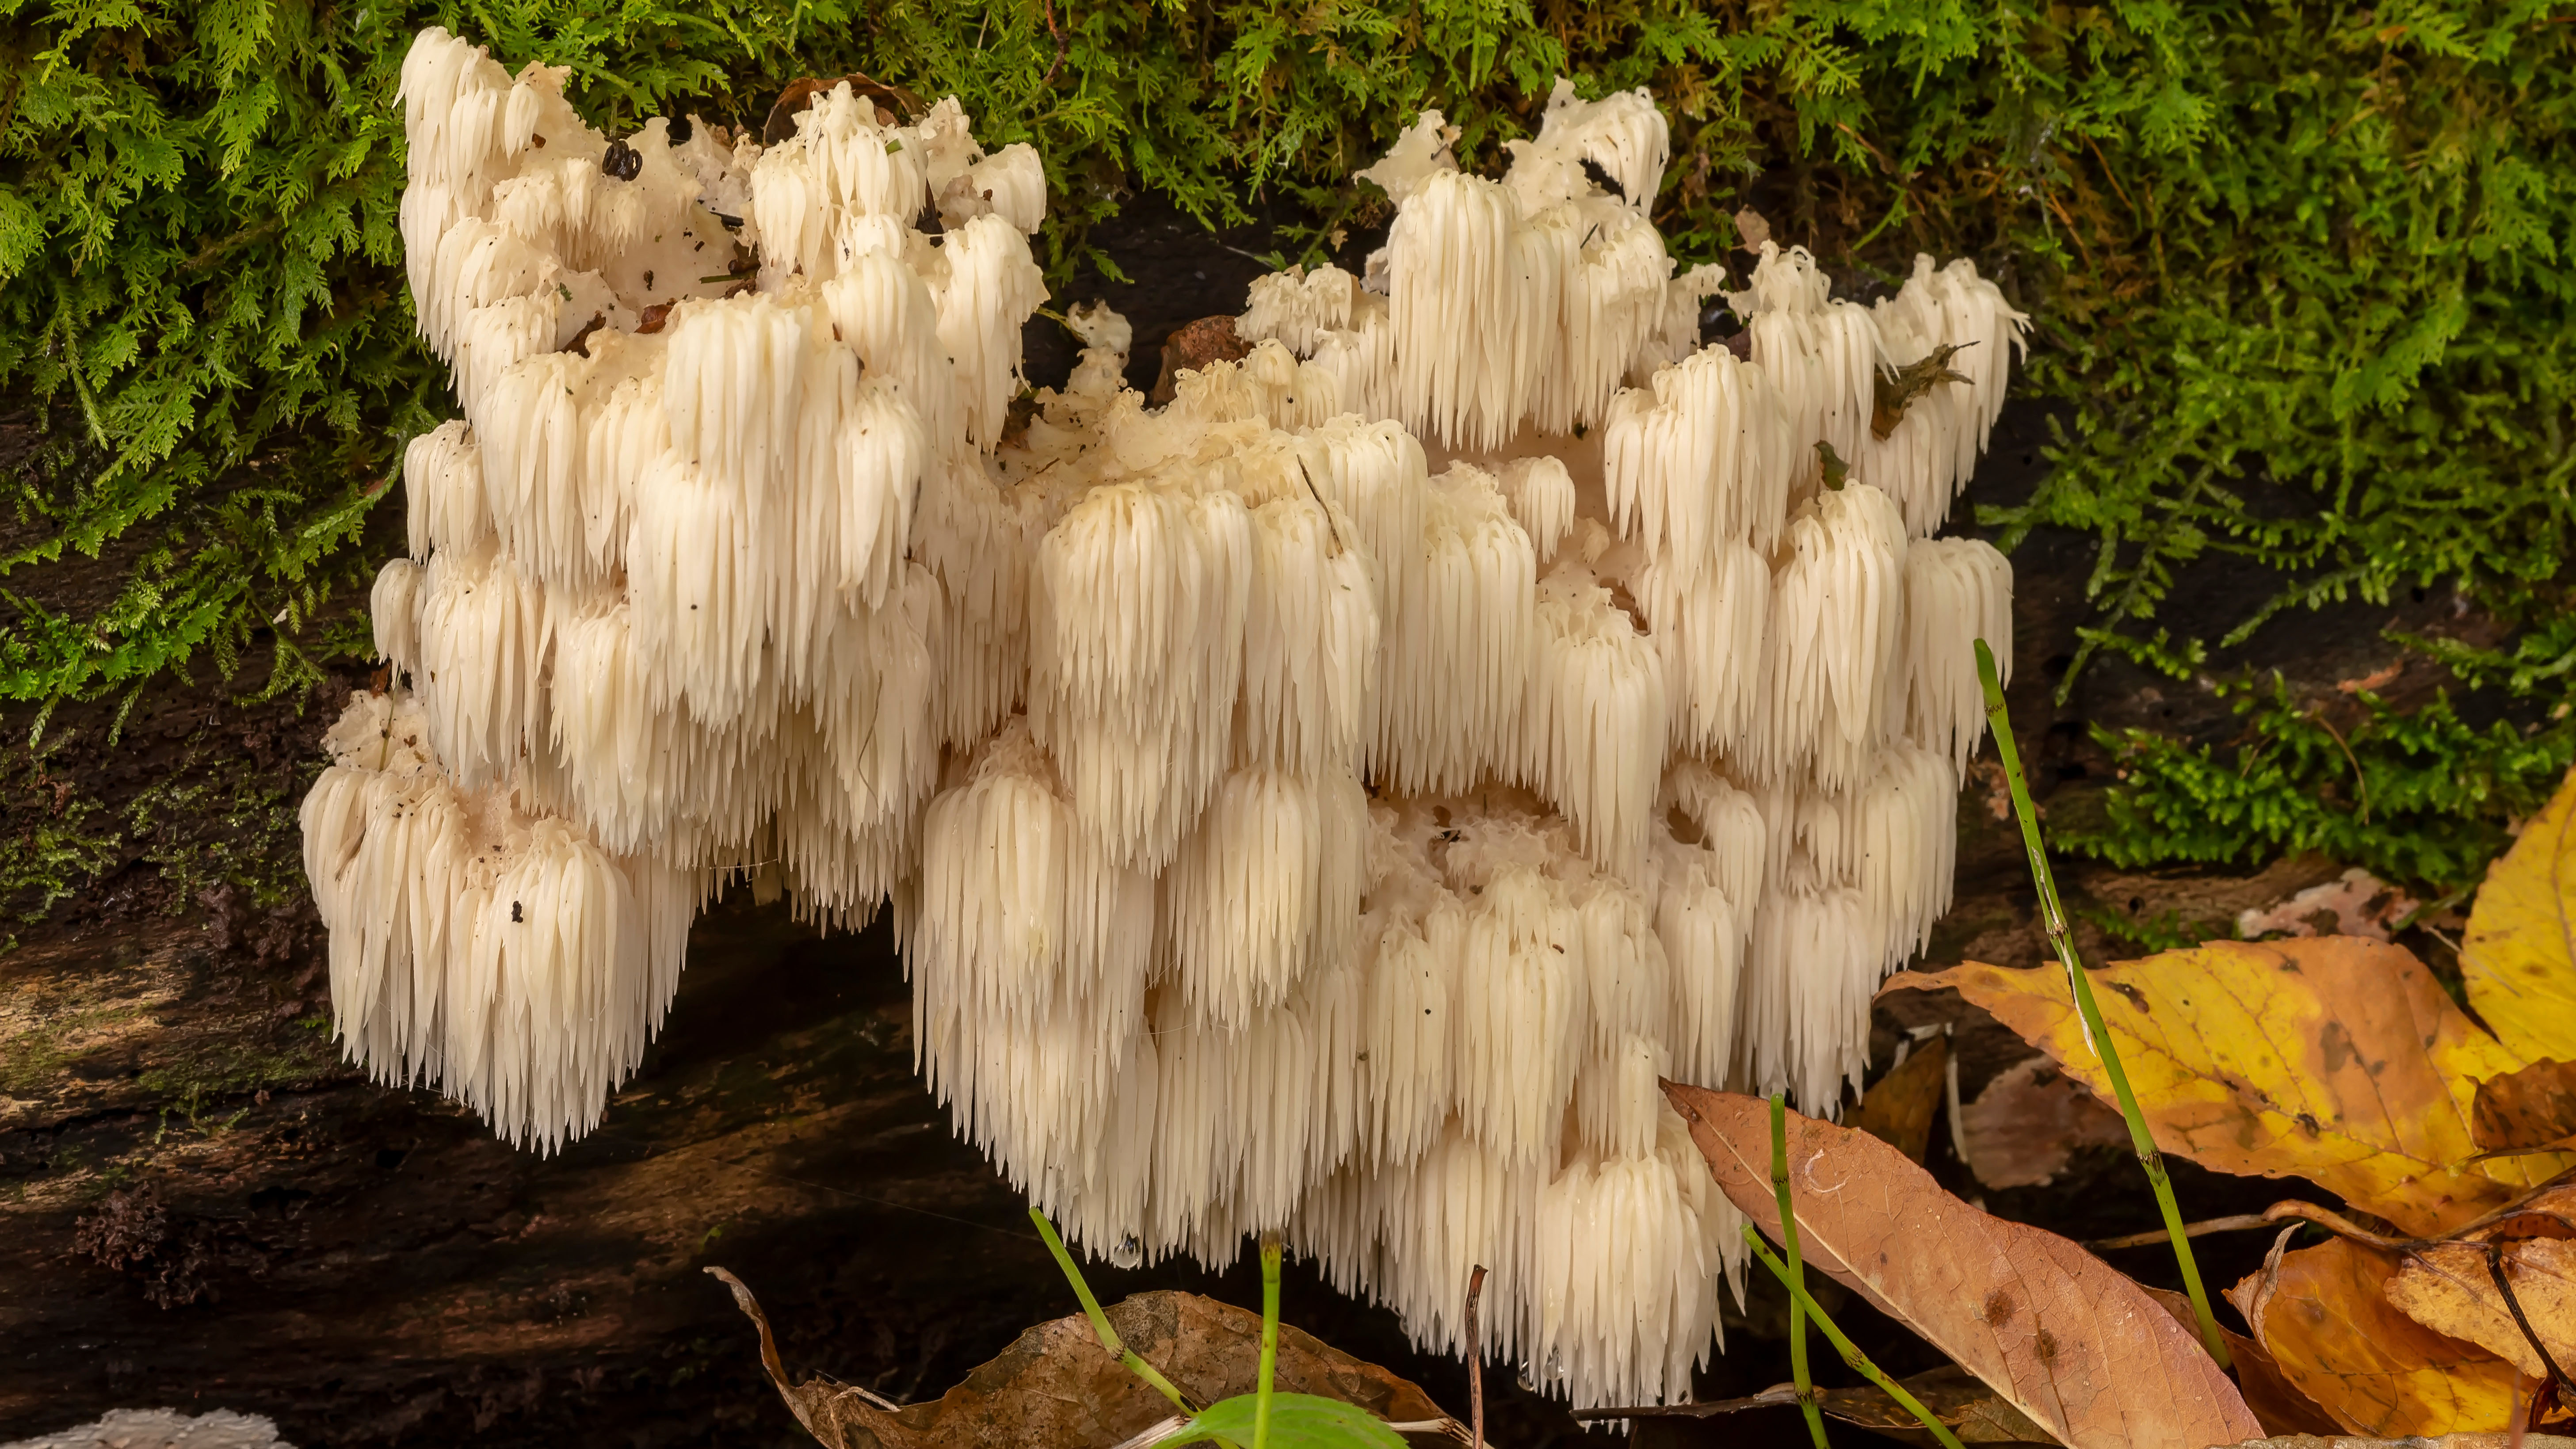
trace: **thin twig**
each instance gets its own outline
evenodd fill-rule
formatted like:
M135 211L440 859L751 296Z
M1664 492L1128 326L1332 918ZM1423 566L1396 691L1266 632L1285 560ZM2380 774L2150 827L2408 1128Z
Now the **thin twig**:
M1066 57L1068 42L1063 33L1059 30L1051 0L1041 0L1043 17L1049 33L1056 43L1055 56L1041 83L1042 87L1052 85Z
M2132 1090L2114 1042L2102 1018L2071 933L2042 841L1992 651L1984 639L1974 640L1974 652L1989 721L2021 828L2046 933L2068 975L2071 995L2090 1045L2109 1081L2135 1150L2159 1205L2194 1312L2203 1346L2220 1368L2234 1367L2209 1303L2168 1174Z
M2185 1235L2190 1237L2273 1226L2277 1220L2261 1214L2244 1214L2192 1222L2184 1226ZM2092 1241L2083 1245L2090 1251L2098 1252L2158 1245L2171 1241L2169 1232L2162 1228Z
M1337 552L1341 551L1344 546L1339 538L1331 507L1323 500L1301 456L1297 461L1301 476L1314 500L1324 515Z
M2366 776L2357 758L2342 734L2324 715L2320 708L2310 712L2306 717L2324 729L2336 743L2354 772L2357 794L2357 823L2365 825L2369 822L2369 801Z
M1469 1358L1471 1420L1471 1449L1483 1449L1484 1403L1481 1382L1481 1345L1478 1333L1478 1311L1481 1289L1487 1270L1481 1263L1473 1268L1465 1299L1464 1326Z
M2343 1238L2385 1250L2403 1252L2431 1245L2432 1240L2397 1239L2371 1232L2330 1209L2303 1202L2285 1200L2266 1209L2264 1216L2272 1221L2302 1220L2323 1228Z
M2464 1237L2513 1218L2528 1215L2543 1216L2571 1230L2576 1230L2576 1217L2562 1210L2536 1211L2525 1205L2547 1196L2556 1196L2558 1190L2576 1181L2576 1167L2570 1167L2529 1190L2521 1197L2452 1230L2456 1237Z
M1848 123L1836 121L1835 129L1854 141L1878 162L1883 172L1891 176L1896 175L1896 167L1879 148L1864 137Z
M2134 213L2138 210L2111 169L2099 146L2089 135L2083 139L2096 156L2107 180L2124 205Z
M2565 1228L2576 1229L2576 1215L2554 1209L2534 1209L2527 1204L2553 1194L2576 1178L2574 1167L2535 1187L2521 1197L2453 1229L2451 1236L2434 1238L2395 1238L2368 1230L2329 1209L2299 1200L2279 1201L2265 1210L2264 1217L2273 1221L2296 1219L2310 1222L2347 1239L2387 1251L2414 1252L2437 1246L2483 1246L2488 1238L2477 1236L2493 1226L2524 1216L2542 1217Z
M2490 1240L2486 1245L2486 1259L2490 1275L2517 1326L2537 1355L2551 1382L2557 1385L2562 1396L2576 1390L2534 1329L2508 1279L2503 1260L2503 1244L2501 1240Z

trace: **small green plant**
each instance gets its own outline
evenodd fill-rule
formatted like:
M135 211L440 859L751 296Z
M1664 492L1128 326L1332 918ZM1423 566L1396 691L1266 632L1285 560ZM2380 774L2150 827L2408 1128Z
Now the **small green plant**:
M1827 1442L1820 1409L1809 1379L1804 1342L1804 1323L1810 1315L1849 1367L1862 1374L1914 1416L1948 1449L1962 1449L1961 1443L1944 1423L1898 1382L1884 1373L1844 1334L1806 1290L1787 1170L1785 1104L1780 1094L1771 1098L1772 1175L1780 1213L1783 1246L1789 1258L1785 1264L1769 1250L1752 1224L1745 1224L1742 1232L1751 1251L1791 1294L1791 1343L1798 1398L1815 1445L1823 1449Z
M1262 1248L1263 1310L1257 1390L1196 1408L1172 1382L1123 1343L1051 1222L1033 1206L1029 1215L1073 1288L1103 1348L1188 1416L1188 1422L1154 1443L1165 1446L1204 1442L1254 1449L1404 1449L1404 1441L1386 1424L1353 1404L1309 1394L1277 1393L1274 1389L1280 1319L1281 1245L1271 1239Z
M2123 1068L2114 1042L2104 1025L2073 938L2067 913L2061 904L2026 783L1992 651L1982 638L1973 645L1990 726L2020 824L2038 899L2042 925L2068 975L2072 996L2083 1023L2086 1043L2095 1052L2112 1087L2135 1150L2151 1184L2176 1255L2204 1347L2221 1367L2232 1367L2231 1356L2215 1322L2168 1175Z
M1769 1098L1772 1139L1771 1178L1776 1196L1787 1263L1786 1281L1792 1292L1789 1333L1793 1379L1799 1404L1816 1449L1827 1449L1828 1442L1821 1411L1810 1375L1805 1332L1806 1318L1803 1267L1800 1240L1791 1196L1786 1147L1784 1094L1775 1093Z
M1747 1223L1743 1230L1751 1253L1792 1293L1793 1312L1811 1316L1845 1362L1918 1419L1946 1449L1964 1449L1956 1435L1900 1383L1875 1365L1840 1329L1793 1275L1792 1269L1769 1250L1756 1229ZM1811 1401L1806 1405L1819 1443L1823 1443L1823 1432Z

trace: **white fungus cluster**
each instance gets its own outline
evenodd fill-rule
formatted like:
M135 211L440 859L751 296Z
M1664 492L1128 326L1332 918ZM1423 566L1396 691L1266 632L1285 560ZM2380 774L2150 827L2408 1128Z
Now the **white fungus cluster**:
M1014 420L1022 326L1046 296L1028 247L1046 200L1033 151L981 152L954 100L902 119L843 85L818 96L777 146L659 119L612 143L573 114L546 67L511 76L474 46L427 30L402 72L411 168L401 219L422 334L452 369L463 418L414 441L405 463L410 549L376 584L377 646L410 686L354 700L303 817L347 1049L383 1078L438 1084L516 1139L551 1145L589 1129L670 1002L692 913L729 874L846 927L891 901L915 989L916 1051L961 1131L1094 1251L1230 1261L1246 1234L1281 1233L1345 1286L1393 1304L1422 1343L1463 1351L1467 1275L1488 1266L1480 1343L1584 1404L1680 1397L1716 1338L1718 1279L1741 1269L1736 1229L1658 1081L1781 1087L1825 1111L1863 1071L1869 994L1947 907L1959 772L1983 728L1969 641L2009 654L2009 569L1984 543L1931 538L1985 443L2023 321L1965 261L1916 274L1875 307L1834 300L1806 253L1768 248L1731 308L1748 322L1749 359L1697 339L1715 267L1678 275L1647 215L1669 155L1665 122L1642 90L1585 103L1562 82L1499 181L1460 171L1432 112L1367 173L1398 208L1366 275L1294 269L1256 282L1238 328L1250 355L1185 373L1159 410L1121 384L1130 331L1104 308L1070 314L1087 348L1069 384ZM1968 378L1874 417L1881 376L1956 343ZM1833 487L1816 444L1851 465Z

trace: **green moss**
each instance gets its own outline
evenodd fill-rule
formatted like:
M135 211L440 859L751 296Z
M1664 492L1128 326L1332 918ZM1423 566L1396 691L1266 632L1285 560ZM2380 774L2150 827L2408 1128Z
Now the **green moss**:
M1677 157L1657 216L1686 258L1716 256L1747 198L1848 277L1892 276L1916 249L1975 254L2040 322L2034 384L2060 406L2053 469L2029 503L1988 515L2012 537L2043 524L2088 530L2101 544L2086 646L2180 673L2282 610L2438 583L2520 628L2548 619L2576 527L2576 340L2564 239L2576 235L2576 32L2538 2L2052 4L1439 0L1410 5L998 0L983 4L482 0L477 4L335 7L264 0L72 0L0 11L0 379L50 432L12 481L23 542L1 558L0 697L39 701L125 692L189 660L271 652L270 688L297 689L357 635L331 629L368 564L354 545L407 437L448 406L436 372L411 341L394 222L402 144L390 94L411 31L437 20L520 58L571 65L576 103L611 127L664 108L756 121L783 78L853 70L964 98L987 138L1037 143L1054 192L1046 255L1060 279L1084 256L1086 228L1147 189L1212 222L1284 197L1317 219L1288 249L1378 213L1348 174L1423 105L1444 108L1481 164L1534 119L1528 99L1564 73L1588 91L1649 83L1674 113ZM2275 750L2250 796L2207 778L2220 761L2139 739L2108 854L2203 859L2250 821L2255 848L2342 838L2293 806L2334 773L2317 750ZM2387 768L2451 769L2488 787L2410 794L2423 839L2389 848L2405 868L2445 878L2465 869L2554 757L2439 721L2372 736ZM2158 613L2184 569L2213 560L2274 578L2272 597L2217 640L2174 637ZM118 585L103 602L66 602L46 582L81 556L111 558ZM2569 697L2564 670L2508 695L2526 721ZM80 843L53 841L30 869L73 874Z
M343 1070L325 1035L299 1034L265 1045L233 1039L197 1044L173 1057L158 1061L137 1079L137 1085L155 1101L164 1104L164 1132L178 1119L203 1130L228 1125L224 1118L205 1115L209 1104L237 1099L259 1091L312 1082Z
M206 889L229 883L244 888L257 908L279 907L305 889L300 860L300 833L296 803L283 790L243 774L224 771L192 750L172 776L145 788L123 811L128 831L144 844L142 859L153 865L170 888L174 903L195 900Z
M208 723L169 747L157 774L115 800L99 794L99 783L71 761L80 737L59 731L34 745L0 749L0 753L0 913L24 924L42 921L62 901L130 863L148 866L158 882L163 908L176 913L214 887L239 887L252 907L266 911L287 903L303 891L296 804L305 770L284 785L272 774L245 768L234 742Z
M87 1035L141 1018L144 1008L130 1003L72 1008L46 1017L37 1026L0 1040L0 1095L32 1097L56 1083L64 1068L88 1054L74 1043Z
M0 757L0 859L0 913L23 924L37 921L117 860L122 836L108 825L104 804L82 790L74 776L54 773L49 756L30 750Z
M2196 747L2144 730L2102 733L2127 783L2105 797L2106 816L2067 842L2127 867L2170 861L2246 864L2306 851L2365 866L2386 880L2446 892L2473 887L2510 840L2510 823L2537 813L2576 758L2576 708L2567 699L2565 677L2576 658L2576 617L2560 617L2523 636L2512 651L2480 651L2457 645L2422 646L2467 680L2524 699L2559 697L2545 717L2470 722L2447 692L2412 713L2396 711L2366 689L2356 691L2349 706L2359 717L2338 727L2329 707L2295 696L2277 676L2224 685L2245 723L2236 743Z
M51 1005L32 1027L0 1039L0 1096L39 1098L64 1089L66 1075L77 1075L84 1061L109 1051L122 1060L143 1044L148 1064L133 1076L130 1088L160 1109L164 1134L176 1126L219 1131L224 1119L205 1114L211 1104L236 1100L258 1091L307 1083L344 1071L330 1037L328 1023L317 1018L296 1023L294 1030L272 1031L266 1025L220 1028L214 1033L156 1031L152 1005L130 1001L73 1001Z

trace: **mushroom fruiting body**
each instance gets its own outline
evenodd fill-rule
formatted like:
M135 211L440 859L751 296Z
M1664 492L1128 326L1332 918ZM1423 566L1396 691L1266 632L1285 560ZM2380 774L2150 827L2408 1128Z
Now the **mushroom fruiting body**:
M690 916L730 876L845 928L890 902L914 983L915 1051L960 1131L1092 1250L1231 1260L1246 1233L1284 1232L1343 1286L1393 1304L1421 1342L1462 1351L1468 1272L1490 1267L1480 1342L1584 1404L1676 1397L1715 1342L1718 1279L1742 1270L1735 1221L1656 1086L1663 1077L1788 1090L1825 1112L1863 1069L1869 995L1947 906L1958 775L1982 731L1969 640L2010 658L2009 567L1983 542L1931 539L1995 422L2022 320L1966 262L1917 271L1875 308L1837 301L1807 255L1770 246L1730 305L1748 326L1750 360L1697 338L1715 267L1677 273L1650 218L1669 142L1644 91L1583 101L1562 81L1498 180L1461 171L1432 112L1365 174L1397 203L1388 242L1362 275L1294 269L1255 282L1238 327L1250 354L1184 374L1161 409L1121 386L1129 328L1103 308L1068 315L1087 348L1069 383L1017 411L1020 328L1045 296L1028 244L1046 203L1036 154L978 149L954 100L902 120L842 85L816 95L777 146L657 119L614 142L581 122L544 66L511 76L473 45L430 29L402 72L411 169L401 223L422 335L451 369L462 414L407 449L408 556L386 564L371 599L378 649L406 683L352 700L303 817L345 1049L384 1080L438 1085L514 1140L552 1146L591 1128L672 1000ZM1881 378L1953 345L1968 380L1937 383L1887 426ZM1824 477L1817 443L1852 462L1848 483Z

